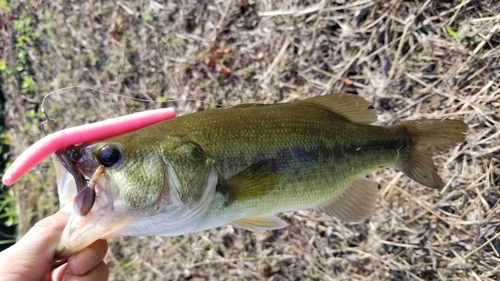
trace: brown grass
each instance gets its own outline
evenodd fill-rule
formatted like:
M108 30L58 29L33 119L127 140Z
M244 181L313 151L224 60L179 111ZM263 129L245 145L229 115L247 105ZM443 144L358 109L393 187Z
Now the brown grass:
M205 103L185 101L191 99L222 105L253 101L271 103L339 92L355 93L368 99L378 111L380 123L389 124L403 120L426 118L454 118L463 120L470 126L466 142L435 158L446 186L441 192L423 187L389 168L372 173L381 188L379 205L372 217L359 224L345 223L313 210L281 214L291 225L283 230L261 233L253 233L227 227L180 237L139 237L112 239L107 259L114 280L496 280L500 278L500 226L498 202L500 179L500 2L492 0L437 1L367 0L345 1L281 0L201 1L169 1L165 3L151 1L94 1L79 5L63 1L12 5L4 20L0 44L9 67L14 69L20 48L29 50L31 72L36 84L35 90L22 93L18 75L2 73L5 82L3 89L7 99L7 122L15 156L41 136L36 124L40 121L39 102L46 92L68 86L89 86L126 96L156 101L181 99L173 104L181 114L209 108ZM154 103L135 102L125 98L95 94L88 90L74 89L49 99L47 107L57 122L52 123L52 130L158 106ZM55 187L52 169L47 161L15 187L19 209L20 231L24 232L35 221L55 211ZM12 21L31 16L37 40L15 47L16 33Z

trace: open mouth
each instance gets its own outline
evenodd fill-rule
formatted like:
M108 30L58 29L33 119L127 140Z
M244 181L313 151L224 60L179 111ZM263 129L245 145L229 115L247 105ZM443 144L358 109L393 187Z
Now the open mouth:
M66 155L61 152L53 156L53 161L56 168L58 191L62 209L66 205L72 205L73 211L69 220L62 234L56 250L55 259L58 260L64 259L77 252L83 249L95 241L104 237L122 228L131 221L131 217L116 217L112 215L111 209L110 199L106 192L99 189L98 182L104 172L104 166L101 165L96 169L91 178L85 177L76 167Z
M96 184L100 177L104 172L104 165L99 165L90 179L86 178L77 168L67 155L65 152L58 151L53 156L54 162L58 176L58 185L63 185L58 187L60 197L63 196L68 197L66 193L69 193L73 195L73 204L74 211L81 216L84 216L88 214L94 205L97 191L96 190ZM73 177L75 187L74 187L64 186L69 183L69 178ZM74 195L74 189L76 186L76 195ZM68 198L64 200L70 200Z

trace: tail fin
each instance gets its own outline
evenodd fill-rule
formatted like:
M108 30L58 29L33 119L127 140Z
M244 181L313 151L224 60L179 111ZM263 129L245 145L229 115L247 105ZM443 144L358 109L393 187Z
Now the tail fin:
M407 121L397 125L402 127L405 133L411 136L412 142L412 146L400 157L396 163L396 168L400 170L409 177L424 185L434 188L440 188L444 187L444 183L437 173L437 169L432 159L433 152L440 151L453 146L464 141L466 132L468 127L465 123L459 120L420 120L418 121Z

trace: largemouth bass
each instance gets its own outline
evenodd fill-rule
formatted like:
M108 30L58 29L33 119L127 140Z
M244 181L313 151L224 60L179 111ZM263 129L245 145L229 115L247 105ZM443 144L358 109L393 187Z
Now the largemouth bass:
M318 208L344 221L359 221L369 216L376 204L377 184L365 178L365 174L381 167L392 166L423 185L438 189L444 185L432 160L432 152L443 150L463 141L468 127L460 120L430 120L408 121L392 126L372 126L377 118L374 109L361 97L346 93L312 98L301 101L271 105L257 104L245 104L190 114L105 140L73 146L60 151L85 178L94 183L96 191L95 202L87 215L72 214L59 243L57 257L66 257L84 248L96 240L114 237L147 235L174 236L216 228L227 224L254 231L278 229L287 226L275 213L311 208Z

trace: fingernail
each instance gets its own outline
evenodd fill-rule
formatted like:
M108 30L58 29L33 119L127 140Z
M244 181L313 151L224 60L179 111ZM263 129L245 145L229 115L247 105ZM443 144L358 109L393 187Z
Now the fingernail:
M69 269L66 269L64 272L61 280L63 281L67 281L70 280L70 279L72 275Z

